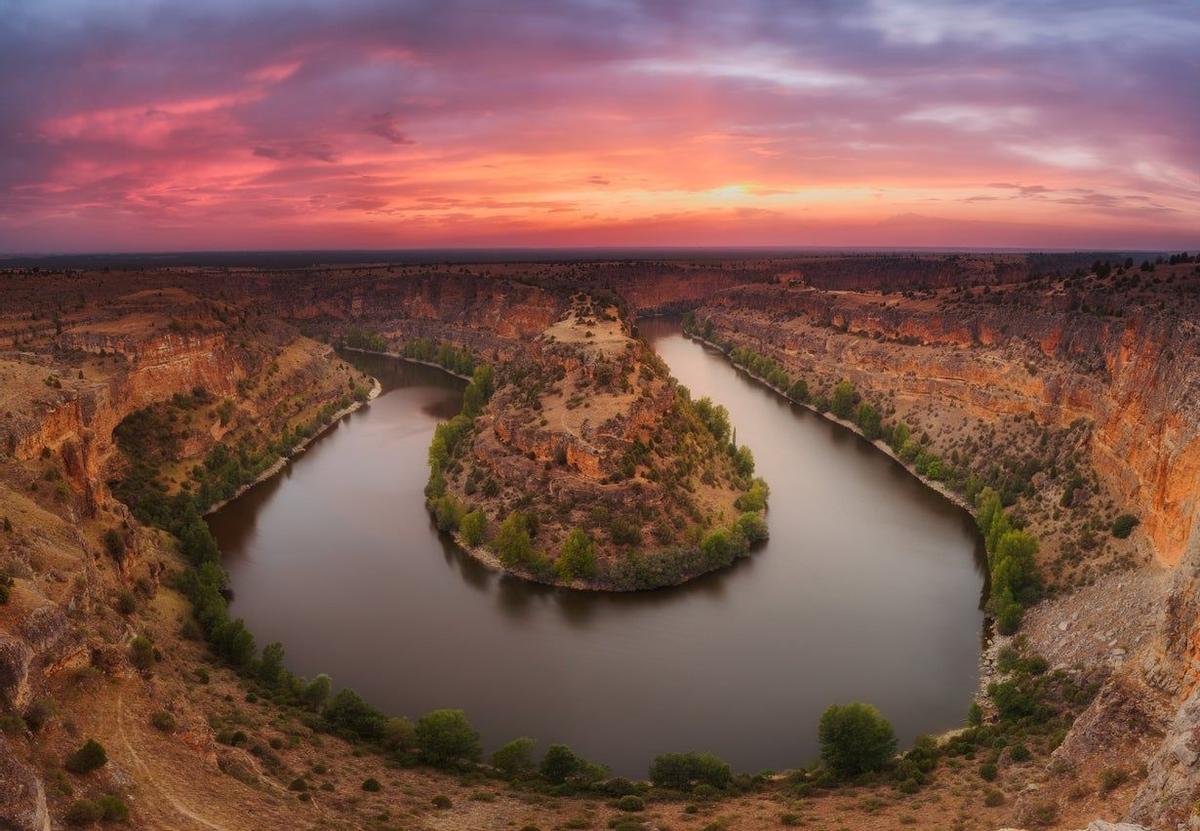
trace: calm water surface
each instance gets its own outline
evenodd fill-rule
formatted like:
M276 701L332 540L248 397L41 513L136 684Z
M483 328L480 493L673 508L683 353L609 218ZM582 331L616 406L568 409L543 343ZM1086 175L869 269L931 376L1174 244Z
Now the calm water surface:
M653 754L669 750L711 750L745 771L801 764L816 756L815 724L825 706L853 700L872 701L892 720L902 741L961 724L976 682L982 623L980 554L970 521L855 436L789 404L744 378L721 357L681 337L674 322L650 321L641 328L683 384L729 407L740 441L750 446L771 489L770 542L749 560L676 589L630 595L597 595L540 587L485 570L437 534L422 505L426 452L435 423L458 412L462 383L433 369L382 359L355 357L384 383L385 395L343 421L276 478L253 489L210 518L234 586L233 614L244 617L260 642L283 641L291 670L309 676L325 671L387 712L415 716L435 707L463 707L482 732L488 751L515 735L565 743L623 775L642 776Z

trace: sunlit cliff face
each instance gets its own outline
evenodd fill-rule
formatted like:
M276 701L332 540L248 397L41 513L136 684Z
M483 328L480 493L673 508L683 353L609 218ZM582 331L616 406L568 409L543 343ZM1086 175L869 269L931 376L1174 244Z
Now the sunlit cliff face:
M80 0L0 1L0 250L39 250L480 245L939 245L1071 247L1195 247L1200 238L1200 12L1193 2L793 2L391 2L387 0L212 0L204 3Z

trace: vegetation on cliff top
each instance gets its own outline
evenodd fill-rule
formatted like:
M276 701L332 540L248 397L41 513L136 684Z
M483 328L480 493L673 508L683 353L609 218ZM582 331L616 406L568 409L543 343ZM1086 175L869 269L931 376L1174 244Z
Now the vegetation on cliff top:
M754 476L754 459L748 448L737 445L727 410L706 399L694 401L645 343L630 338L614 308L597 308L591 299L579 298L566 318L546 332L539 344L496 370L481 367L464 393L463 412L437 427L429 452L428 504L440 530L455 533L471 547L487 546L505 569L542 582L621 590L667 586L732 563L768 535L763 517L769 489Z

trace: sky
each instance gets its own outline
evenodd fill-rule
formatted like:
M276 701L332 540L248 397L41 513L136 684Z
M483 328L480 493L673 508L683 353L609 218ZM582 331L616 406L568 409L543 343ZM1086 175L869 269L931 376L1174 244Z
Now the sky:
M377 0L0 0L0 252L542 246L923 246L1171 249L1200 247L1200 3L1195 0L994 0L763 0L486 2Z

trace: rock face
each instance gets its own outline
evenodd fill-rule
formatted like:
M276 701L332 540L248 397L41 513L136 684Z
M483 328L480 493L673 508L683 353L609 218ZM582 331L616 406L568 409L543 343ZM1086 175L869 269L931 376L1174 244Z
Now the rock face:
M51 822L47 807L46 796L43 785L30 767L17 759L8 740L0 735L0 827L17 831L50 831Z
M937 304L892 300L881 294L859 295L766 285L743 287L720 294L699 310L723 332L804 372L826 378L847 377L861 387L903 398L941 401L973 418L994 421L1006 415L1033 413L1040 423L1065 426L1082 417L1094 425L1090 452L1092 464L1122 502L1135 508L1154 554L1163 564L1176 564L1199 529L1200 488L1200 323L1184 314L1130 307L1120 318L1054 310L1061 300L1054 292L1015 294L1001 303L962 300Z

